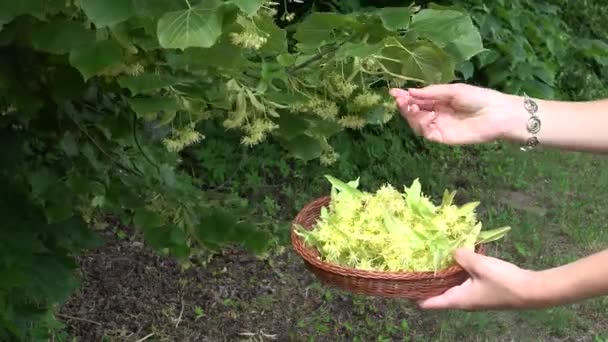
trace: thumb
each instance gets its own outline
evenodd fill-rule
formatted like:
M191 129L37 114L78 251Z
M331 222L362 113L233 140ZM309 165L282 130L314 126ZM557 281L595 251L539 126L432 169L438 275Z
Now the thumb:
M462 248L454 251L454 258L456 262L472 276L478 276L480 269L480 261L484 260L485 256L478 254L472 250L467 248Z
M413 88L407 89L411 96L419 98L439 100L440 101L448 101L459 94L462 85L456 84L438 84L436 85L432 85L422 88Z

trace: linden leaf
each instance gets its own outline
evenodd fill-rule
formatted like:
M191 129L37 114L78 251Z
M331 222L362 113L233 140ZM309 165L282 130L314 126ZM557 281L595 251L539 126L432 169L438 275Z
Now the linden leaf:
M71 20L55 20L50 22L40 22L32 26L30 31L31 43L34 48L41 51L57 54L63 54L68 53L74 49L95 42L95 32L87 29L81 24Z
M208 0L201 2L198 6L193 6L187 9L170 12L163 15L158 22L157 29L157 34L161 47L168 49L174 48L182 50L191 47L199 47L208 48L214 45L222 33L223 21L222 2L218 0Z
M505 236L508 231L510 231L511 227L507 226L506 227L498 228L481 232L478 235L476 243L479 244L492 242L497 240L500 239Z
M110 67L119 64L122 60L123 57L122 50L119 44L112 40L103 40L90 45L88 45L72 50L69 57L70 64L78 69L83 76L85 80L87 80Z
M239 7L240 10L244 12L247 16L251 16L257 13L257 11L261 8L265 1L266 0L232 0L232 3Z
M379 15L385 28L391 31L394 31L402 29L406 29L409 27L412 13L410 8L404 7L386 7L379 10Z
M439 47L444 48L455 58L457 62L467 60L485 50L483 47L481 35L473 23L471 17L465 13L453 10L425 9L413 16L410 29L414 31L421 36L428 39L438 45Z
M307 135L302 134L297 136L286 142L285 146L292 156L299 159L306 161L321 157L323 149L319 141L318 140Z
M294 37L298 42L298 47L303 51L313 51L325 44L337 42L341 30L347 28L353 30L360 25L355 18L350 16L332 12L315 12L304 19L297 27Z
M135 8L132 0L81 0L80 5L87 16L97 27L110 26L126 20L135 14Z

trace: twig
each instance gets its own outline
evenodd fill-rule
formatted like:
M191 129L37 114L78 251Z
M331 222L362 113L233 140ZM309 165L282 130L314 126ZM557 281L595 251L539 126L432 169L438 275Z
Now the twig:
M149 163L156 169L159 174L160 174L160 167L155 163L152 160L145 152L140 144L137 133L137 129L136 125L137 121L136 115L137 114L133 113L132 134L137 147L140 152L148 162Z
M179 316L177 320L176 326L175 327L177 328L181 321L184 309L184 305L183 296L181 298L181 308Z
M135 342L142 342L146 340L154 335L154 333L150 333L150 334Z
M293 67L289 70L288 69L288 74L292 74L297 71L317 61L330 54L335 52L347 42L345 41L344 41L325 52L317 54L301 64L298 65Z
M85 128L80 125L80 124L71 114L65 113L74 123L81 132L85 134L97 149L104 155L113 163L117 165L120 169L137 176L143 176L142 172L137 172L125 166L118 161L113 158L109 153L104 150L101 146L90 134Z
M94 321L84 318L80 318L68 315L58 313L56 316L67 319L86 322L101 326L103 325L99 322Z

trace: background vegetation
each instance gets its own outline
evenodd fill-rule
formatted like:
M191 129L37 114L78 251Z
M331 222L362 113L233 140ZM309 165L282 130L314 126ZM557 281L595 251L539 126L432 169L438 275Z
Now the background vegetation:
M604 194L608 187L607 163L599 157L553 151L522 152L503 143L456 148L430 144L415 136L398 116L387 122L390 109L380 100L361 114L364 124L332 117L328 126L313 113L303 121L265 121L254 130L232 115L245 100L249 113L272 108L289 118L279 105L300 105L301 97L280 98L278 93L293 92L294 86L276 81L286 69L299 82L312 84L305 92L313 96L331 87L323 82L336 68L319 69L337 42L306 35L306 25L326 33L341 25L357 33L372 32L377 42L394 35L414 11L381 12L383 6L409 6L401 1L315 1L278 7L276 26L263 15L253 21L280 42L260 48L226 44L229 35L251 33L248 18L263 2L215 1L225 22L219 25L217 50L178 34L168 23L165 31L154 30L154 23L185 15L211 15L208 9L183 1L29 1L0 6L0 138L3 148L0 154L0 218L0 340L141 340L355 340L606 340L608 303L602 299L551 310L511 313L421 313L406 303L352 296L322 287L304 272L288 247L289 222L302 205L329 190L322 175L328 173L344 179L359 177L371 189L385 182L404 184L419 176L426 191L437 197L446 188L459 190L459 202L474 198L482 200L482 219L489 226L512 225L513 233L491 253L525 267L539 268L555 266L606 247L608 236L601 214L608 204ZM404 69L406 56L395 54L402 64L389 70L422 77L431 82L450 81L450 71L460 80L509 92L554 99L587 100L608 97L608 31L602 23L608 13L600 1L458 1L416 2L423 8L458 11L470 15L486 50L463 55L444 53L446 37L421 33L430 62L429 70ZM340 67L364 75L364 90L384 92L386 84L409 85L383 70L379 77L355 69L353 60L372 55L361 35L356 42L359 49L341 50ZM362 26L313 13L369 13L373 4L378 11ZM347 96L330 100L342 108L354 101ZM450 64L453 70L431 70L442 63ZM226 131L226 118L240 124ZM253 147L243 143L243 136L257 141ZM262 254L252 259L243 247ZM279 53L280 64L265 62ZM134 48L145 51L144 57L129 52ZM259 86L277 85L275 93ZM121 257L128 266L116 266ZM396 53L387 48L384 58ZM247 59L224 58L236 54Z

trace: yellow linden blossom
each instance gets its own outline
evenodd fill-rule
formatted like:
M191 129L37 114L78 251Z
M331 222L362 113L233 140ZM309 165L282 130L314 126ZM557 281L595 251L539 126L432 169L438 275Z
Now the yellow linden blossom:
M339 110L336 103L324 100L318 99L318 98L311 101L308 105L308 109L320 117L326 119L334 119L338 114Z
M255 119L252 124L245 127L246 133L248 134L241 139L241 143L248 146L253 146L263 142L269 132L278 128L278 125L271 121L267 119Z
M350 82L347 82L343 77L339 75L334 73L329 78L336 94L341 97L346 98L350 97L353 93L358 87L358 86Z
M360 108L368 108L373 106L379 103L382 99L382 98L379 94L366 92L359 95L355 97L353 101L356 106Z
M144 71L144 67L143 65L139 63L134 63L136 64L130 65L127 69L127 73L132 76L136 76L141 75Z
M330 150L324 150L320 158L320 163L325 166L328 166L333 164L338 160L339 156L339 154L333 150L333 148L328 149Z
M481 223L477 221L475 209L479 202L473 202L460 206L452 204L456 192L445 192L440 206L433 204L428 196L423 194L419 180L414 180L410 187L405 187L402 193L389 184L382 185L375 193L365 192L358 189L359 179L346 183L331 176L326 176L332 185L331 200L327 207L322 208L320 216L311 231L296 226L296 233L304 238L305 243L318 250L322 259L334 264L365 270L394 271L434 272L453 265L452 252L457 248L473 248L478 243L494 241L503 237L511 227L507 227L481 232Z
M338 123L344 127L354 129L359 129L363 128L366 124L366 120L363 118L359 116L353 115L349 115L347 116L341 117L338 121Z
M250 21L243 21L242 24L244 26L242 31L238 33L234 32L230 33L231 42L235 45L240 46L245 48L257 50L261 48L267 41L268 34L260 30Z
M188 146L192 145L201 141L204 137L202 134L194 129L195 124L194 123L178 130L173 129L171 138L164 138L163 143L167 149L171 152L178 152Z

